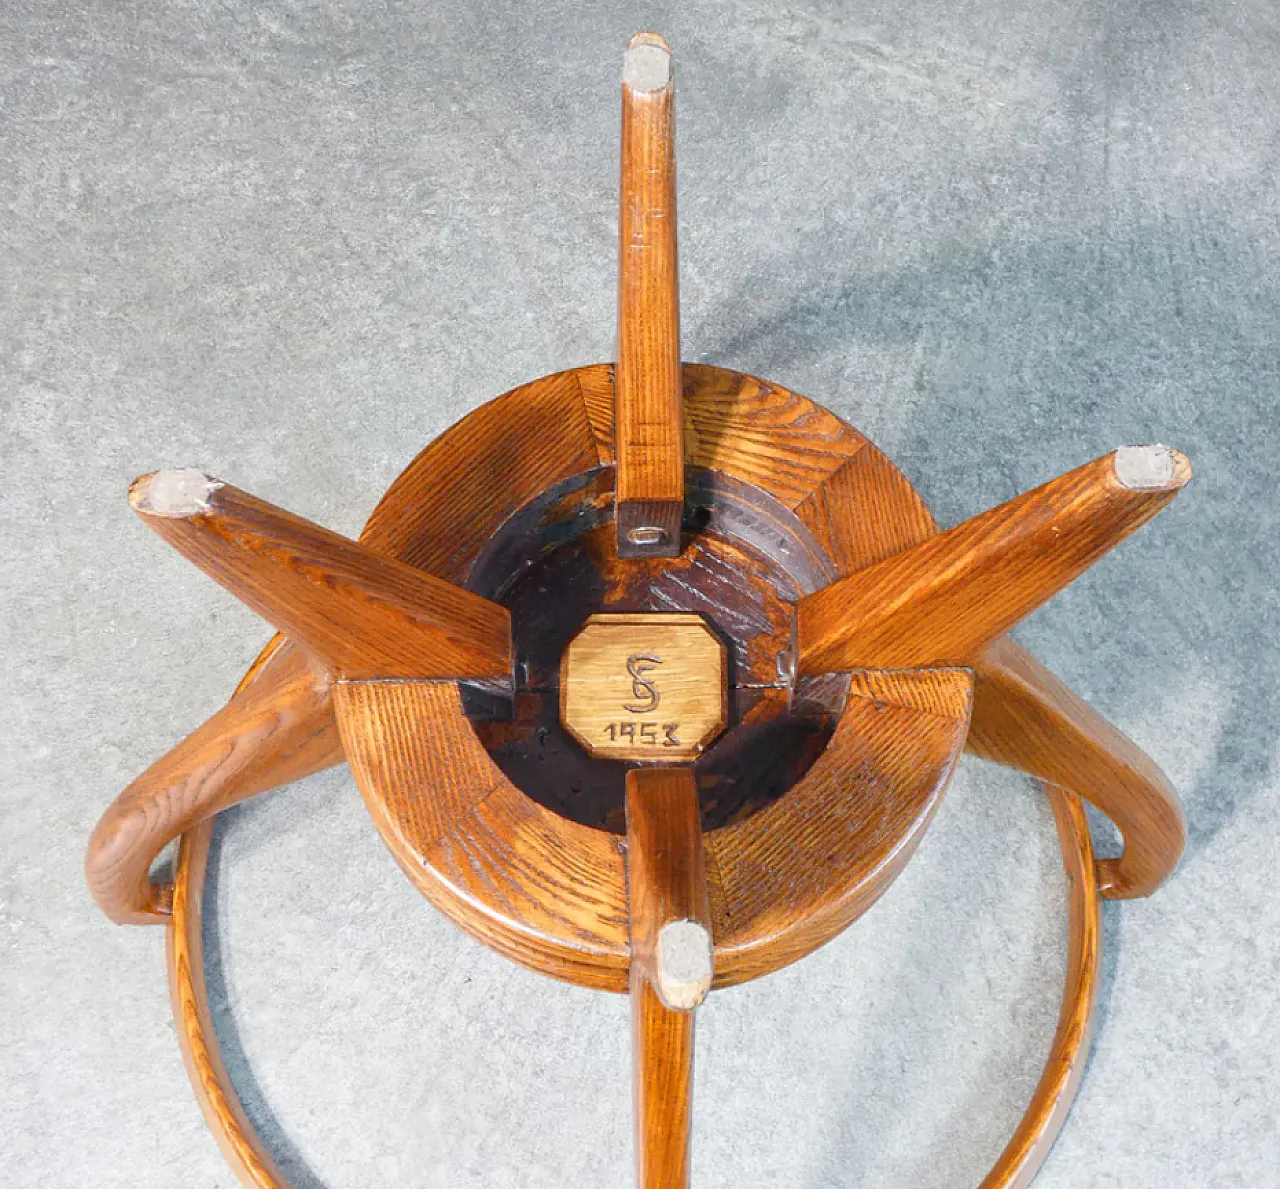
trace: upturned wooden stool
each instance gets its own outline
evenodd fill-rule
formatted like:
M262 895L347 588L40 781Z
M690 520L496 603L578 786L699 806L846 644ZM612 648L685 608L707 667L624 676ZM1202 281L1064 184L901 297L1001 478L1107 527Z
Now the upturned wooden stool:
M637 1182L645 1189L687 1186L694 1011L709 990L756 979L804 956L856 921L901 871L931 820L963 748L1041 779L1056 817L1070 890L1070 954L1064 1001L1050 1058L1023 1121L983 1187L1026 1186L1043 1161L1076 1092L1090 1033L1098 963L1100 897L1146 896L1174 869L1186 836L1177 796L1155 764L1004 634L1169 502L1191 475L1186 457L1162 446L1124 447L943 533L909 482L866 438L822 408L776 384L716 367L679 362L671 54L659 36L638 34L623 58L618 360L548 376L490 401L425 449L391 486L355 543L194 470L159 471L134 482L129 501L150 528L279 629L227 705L124 791L99 822L87 852L88 882L101 909L119 923L166 923L177 1029L195 1092L228 1160L246 1185L280 1189L286 1184L247 1119L220 1059L206 995L201 948L201 895L214 815L231 805L345 760L391 853L430 902L475 938L526 967L584 986L630 994L633 1003ZM1121 857L1094 864L1081 797L1110 817L1125 840ZM152 881L153 860L180 836L173 884Z

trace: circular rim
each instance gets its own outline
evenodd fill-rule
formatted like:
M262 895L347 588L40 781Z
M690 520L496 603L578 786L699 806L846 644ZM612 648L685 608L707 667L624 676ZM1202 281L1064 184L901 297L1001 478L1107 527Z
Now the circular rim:
M525 795L492 761L466 715L456 682L345 682L335 683L332 700L347 759L373 820L403 871L435 907L482 942L525 967L580 985L625 993L629 958L624 851L619 838L568 820ZM966 668L854 673L837 726L821 755L793 788L759 813L705 834L717 986L733 985L772 972L826 943L871 906L904 867L937 809L967 737L973 678ZM545 376L482 405L425 448L388 489L361 535L362 543L462 585L503 526L546 492L613 468L613 368L599 364ZM687 464L761 492L772 510L812 540L830 581L934 534L936 527L912 485L864 436L815 403L778 385L722 368L687 363L683 369ZM832 844L857 834L857 847Z

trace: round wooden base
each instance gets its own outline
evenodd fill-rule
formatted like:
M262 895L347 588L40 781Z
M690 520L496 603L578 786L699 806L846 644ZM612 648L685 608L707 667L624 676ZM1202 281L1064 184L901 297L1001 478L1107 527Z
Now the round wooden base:
M864 437L808 400L775 385L722 369L689 364L683 371L688 483L682 555L619 562L613 544L613 369L598 365L546 377L487 403L429 446L396 481L369 520L361 542L507 604L513 612L516 695L515 714L493 715L494 698L449 681L340 681L332 693L344 751L374 821L403 869L434 905L487 945L532 969L600 990L626 991L630 958L624 854L618 835L623 765L591 759L558 725L556 686L559 661L568 641L593 611L676 611L701 613L729 646L731 728L699 761L717 986L732 985L770 972L826 942L868 908L903 867L932 817L965 741L973 680L966 668L935 668L842 674L793 693L791 607L795 599L935 531L911 485Z

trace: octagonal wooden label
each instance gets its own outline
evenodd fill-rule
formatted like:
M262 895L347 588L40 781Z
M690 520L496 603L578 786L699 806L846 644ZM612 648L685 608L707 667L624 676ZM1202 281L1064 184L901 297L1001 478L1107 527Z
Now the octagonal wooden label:
M701 617L695 614L594 614L566 649L560 667L560 714L564 726L590 754L604 758L656 762L690 762L702 753L724 728L727 720L727 667L725 646Z

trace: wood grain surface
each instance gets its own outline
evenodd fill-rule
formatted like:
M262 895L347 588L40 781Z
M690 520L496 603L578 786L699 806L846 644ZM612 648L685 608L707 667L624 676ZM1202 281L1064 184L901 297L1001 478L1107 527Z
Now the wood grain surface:
M828 819L837 831L852 820L871 844L870 860L851 872L832 862L831 832L792 830L804 854L795 867L832 871L827 888L796 885L795 905L814 895L817 927L801 930L786 912L758 912L770 897L743 895L773 866L763 811L707 836L708 888L716 945L717 986L760 975L820 944L867 906L888 881L913 846L940 792L964 731L965 674L855 673L844 719L826 752L772 812L779 814L826 797L845 818ZM629 963L623 853L617 841L599 831L576 827L550 811L530 812L530 802L496 771L473 733L464 732L458 692L451 682L343 682L337 695L358 708L364 695L415 690L405 703L402 735L417 736L413 713L425 715L434 731L456 715L460 736L476 748L468 757L454 757L428 739L428 752L403 757L409 769L463 774L444 787L459 795L445 807L468 820L459 828L467 846L440 834L439 809L419 797L410 833L438 836L418 854L409 843L391 846L420 887L432 894L436 870L463 893L440 895L441 906L477 936L502 937L498 948L527 964L587 985L626 989ZM794 483L800 464L770 469L771 494L785 496L827 551L850 567L890 557L930 531L927 513L897 472L868 445L842 453L838 445L816 471L826 478L801 499ZM234 1089L219 1068L211 1026L199 1009L202 979L189 944L171 964L171 983L186 993L175 1001L196 1089L232 1164L247 1185L283 1186L235 1101ZM422 553L444 531L451 548L434 554L434 563L453 580L464 579L493 531L518 510L517 502L492 502L474 530L448 523L448 510L408 495L405 508L386 510L393 524L376 517L368 532ZM1047 1149L1047 1130L1059 1125L1074 1084L1086 1031L1064 1024L1028 1118L984 1189L1018 1185ZM668 1052L661 1064L637 1065L651 1080L675 1077L667 1108L688 1119L677 1088L692 1051L692 1019L666 1009L652 990L637 996L636 1027L653 1035L639 1052ZM608 368L592 368L570 385L563 375L521 391L520 414L535 422L545 411L529 389L563 406L568 392L583 402L608 385ZM897 787L904 775L923 789L896 823L877 819L874 798L850 809L847 793L854 773L854 786ZM577 457L563 444L550 457L590 459L590 469L609 457L600 420L555 417L584 447ZM915 735L921 727L932 760L929 773L903 772L891 739ZM207 846L208 826L188 832L179 859L179 887L195 871ZM860 500L864 513L846 539L830 514L842 486ZM566 883L607 893L565 905L559 886L544 899L533 889L539 879L554 884L557 864ZM199 919L188 899L178 898L171 937L198 937ZM429 449L399 485L406 494L426 488L436 461ZM714 375L716 393L750 391L752 381ZM867 726L886 721L886 742L865 749ZM463 810L457 784L471 781L480 795ZM767 474L749 449L744 467ZM395 722L395 713L364 708L383 722ZM509 930L508 911L532 927ZM734 458L726 433L718 458ZM875 486L858 485L854 475L875 476ZM676 1122L665 1133L679 1137L687 1124ZM906 842L896 848L889 840L897 828ZM509 842L511 821L519 822L516 844ZM945 740L959 720L950 754ZM505 880L489 904L494 879ZM396 829L384 813L383 834ZM1079 1005L1062 1018L1079 1020ZM1087 990L1082 974L1073 994ZM565 477L548 459L547 472Z
M1059 834L1068 886L1069 914L1067 972L1056 1032L1040 1079L1019 1125L980 1189L1027 1189L1045 1160L1073 1102L1087 1060L1097 1000L1101 942L1100 913L1089 832L1080 801L1074 794L1046 785ZM172 917L169 923L169 981L177 1035L194 1091L213 1135L241 1183L253 1189L290 1189L248 1118L222 1060L209 1006L202 947L202 892L214 821L208 818L184 835L176 862ZM646 1168L669 1177L687 1176L694 1033L694 1013L668 1011L644 976L637 971L632 1003L633 1039L636 1053L649 1058L634 1065L637 1176L640 1186L686 1183L643 1180Z
M636 1183L639 1189L687 1189L689 1182L695 1012L670 1011L661 1001L652 983L637 971L632 977L631 1000L633 1063L633 1098Z
M688 1189L694 1011L710 989L754 979L813 951L855 920L897 877L931 822L973 723L970 748L1048 783L1071 892L1069 970L1051 1056L1026 1115L981 1189L1024 1189L1043 1162L1080 1082L1097 1000L1098 878L1114 896L1146 894L1167 877L1187 835L1175 793L1148 758L1002 634L1162 508L1191 477L1183 455L1163 447L1125 447L942 534L910 485L865 438L804 398L752 377L680 361L675 217L674 84L667 44L645 33L628 46L622 82L617 363L544 378L490 402L423 452L388 490L357 544L193 470L158 472L137 481L130 502L152 529L279 629L229 704L144 774L107 811L90 841L85 871L98 904L116 921L145 923L169 918L169 977L179 1041L197 1097L234 1173L257 1189L287 1189L241 1105L217 1047L203 969L202 896L214 813L346 756L373 820L401 866L434 905L474 937L529 968L588 987L631 992L637 1179L642 1189ZM511 779L512 747L530 771L560 772L572 792L574 764L528 765L552 733L542 725L558 692L565 726L590 760L703 760L708 743L725 732L719 765L632 768L625 775L625 841ZM1115 819L1126 839L1125 854L1096 870L1077 789ZM783 787L759 797L760 745L770 727L803 725L801 739L776 748ZM150 881L155 855L182 831L172 889ZM709 776L732 787L727 801L702 795Z
M923 542L938 533L938 527L919 494L900 471L883 453L869 444L841 462L794 510L824 548L840 577L847 577Z
M697 788L689 768L647 768L628 771L626 795L628 893L631 965L629 978L633 1027L633 1108L637 1183L640 1189L684 1189L688 1187L695 1009L710 988L712 976L711 922Z
M335 707L351 769L375 823L403 870L435 906L480 940L520 963L577 983L618 991L625 989L628 958L626 893L621 838L567 820L524 796L495 766L463 715L458 687L448 682L343 682L334 686Z
M963 746L969 718L971 677L965 669L860 674L826 749L789 794L744 820L705 835L711 887L717 987L748 981L796 960L839 934L878 899L909 860L937 809Z
M684 455L679 324L674 132L674 81L669 47L657 34L642 33L633 38L623 60L617 349L615 416L617 447L616 506L617 549L621 557L673 557L679 555L684 496Z
M1069 892L1068 969L1057 1028L1043 1072L1023 1118L980 1189L1027 1189L1045 1160L1073 1102L1087 1060L1096 1007L1101 943L1100 913L1089 833L1081 803L1074 794L1046 785L1058 828ZM202 947L202 893L214 820L208 818L184 835L176 861L173 911L168 930L168 974L177 1035L195 1095L229 1166L248 1189L290 1189L245 1112L221 1056L209 1006ZM646 979L637 972L632 1004L635 1053L649 1056L634 1066L637 1179L642 1187L685 1184L679 1180L644 1182L645 1168L667 1177L687 1176L695 1014L667 1011Z
M683 613L592 614L564 652L560 677L560 716L565 727L590 755L651 763L677 763L695 760L728 724L728 695L725 645L699 615Z
M686 362L682 369L685 428L686 465L723 472L772 495L784 508L793 509L804 502L835 472L868 443L865 437L816 403L777 384L723 368ZM612 368L582 368L580 389L603 463L610 464L616 457L616 440L610 379ZM885 499L890 506L900 497L897 486L887 485ZM867 530L877 535L878 526Z
M115 800L97 824L87 848L85 877L99 907L117 923L141 924L162 922L169 913L170 887L151 880L150 869L164 847L200 821L232 805L342 761L343 753L331 710L328 679L300 648L273 648L259 680L237 693L223 709L152 765Z
M1187 827L1177 792L1159 767L1136 745L1015 642L1006 638L995 641L975 660L975 705L968 747L974 754L1018 769L1083 796L1115 823L1125 843L1121 856L1100 861L1098 876L1101 892L1110 899L1149 895L1173 872L1186 845Z
M798 668L801 675L835 670L969 664L982 647L1034 610L1163 508L1190 478L1190 465L1182 454L1166 451L1169 466L1158 483L1134 487L1123 482L1124 449L1091 462L943 533L859 571L804 599L797 606Z
M611 365L598 365L551 374L511 390L474 410L423 449L394 481L375 508L359 538L363 545L449 582L463 584L487 545L503 524L543 492L567 480L587 474L604 464L583 396L583 383L611 382Z
M131 488L129 500L144 522L187 558L293 640L306 646L337 678L467 678L511 681L510 618L506 608L268 504L234 487L192 471L168 471L141 477Z
M1063 997L1050 1053L1029 1104L1015 1132L979 1189L1026 1189L1039 1172L1065 1122L1080 1085L1090 1052L1098 997L1102 924L1091 837L1082 802L1075 794L1052 785L1044 786L1055 819L1068 889L1068 949Z
M691 768L639 768L628 770L626 784L627 849L626 859L632 975L638 969L655 987L664 1005L672 1011L689 1011L701 1003L710 988L712 972L712 927L697 787Z
M170 998L178 1044L197 1103L230 1169L246 1189L289 1189L289 1184L250 1121L223 1060L209 1002L203 943L203 900L210 847L216 819L207 817L183 835L176 860L171 915L167 932L167 964Z
M628 989L625 875L619 842L532 803L488 757L451 686L392 682L379 689L343 682L334 703L360 719L344 726L353 769L380 830L400 863L434 904L466 929L508 956L554 976L619 991ZM806 923L797 904L762 913L745 874L762 856L735 863L731 844L727 892L709 867L716 940L716 985L751 979L803 955L864 911L898 871L936 804L965 735L969 675L950 671L921 679L903 705L872 711L877 698L851 697L850 704L867 728L838 732L805 775L773 808L780 838L773 878L819 897L815 918ZM761 490L783 509L801 506L855 455L876 449L837 419L798 395L746 376L700 365L685 368L685 414L698 442L698 464ZM514 496L505 508L486 503L475 518L422 496L436 469L492 471L484 433L465 434L465 422L419 456L377 509L361 539L386 541L426 559L426 543L447 538L452 550L433 563L455 580L475 564L529 485L513 460L505 483ZM610 369L596 366L531 385L494 402L558 440L555 450L538 449L530 463L548 483L569 481L568 462L590 451L596 465L612 460ZM841 829L866 830L867 851L832 856L820 829L804 822L814 811L835 813ZM911 518L919 500L904 482L886 485L879 497L887 524ZM420 722L412 748L368 726L370 699L403 699L375 711L382 722ZM914 765L891 734L920 723L925 761ZM456 772L455 787L426 809L435 770ZM655 567L642 581L662 586L664 563L677 567L670 580L676 590L683 559L624 564ZM893 787L900 793L888 814L876 811L874 790ZM929 709L940 688L951 688L949 718ZM877 516L864 515L857 532L874 543ZM776 658L762 649L757 662L777 679ZM865 802L847 796L850 782L869 789ZM438 833L445 815L452 815L453 829ZM488 419L488 433L500 432L501 420ZM579 400L579 416L571 415L569 396ZM760 813L724 829L747 827ZM710 854L721 829L707 835Z
M975 675L974 708L966 750L1071 790L1111 818L1124 838L1124 854L1099 863L1099 887L1106 898L1124 898L1150 894L1172 873L1185 847L1186 825L1177 792L1155 762L1012 639L1002 635L968 660ZM874 448L856 454L796 510L846 578L930 539L939 531L927 509L901 473ZM1170 452L1174 480L1186 477L1186 464ZM1149 491L1136 497L1146 504Z

